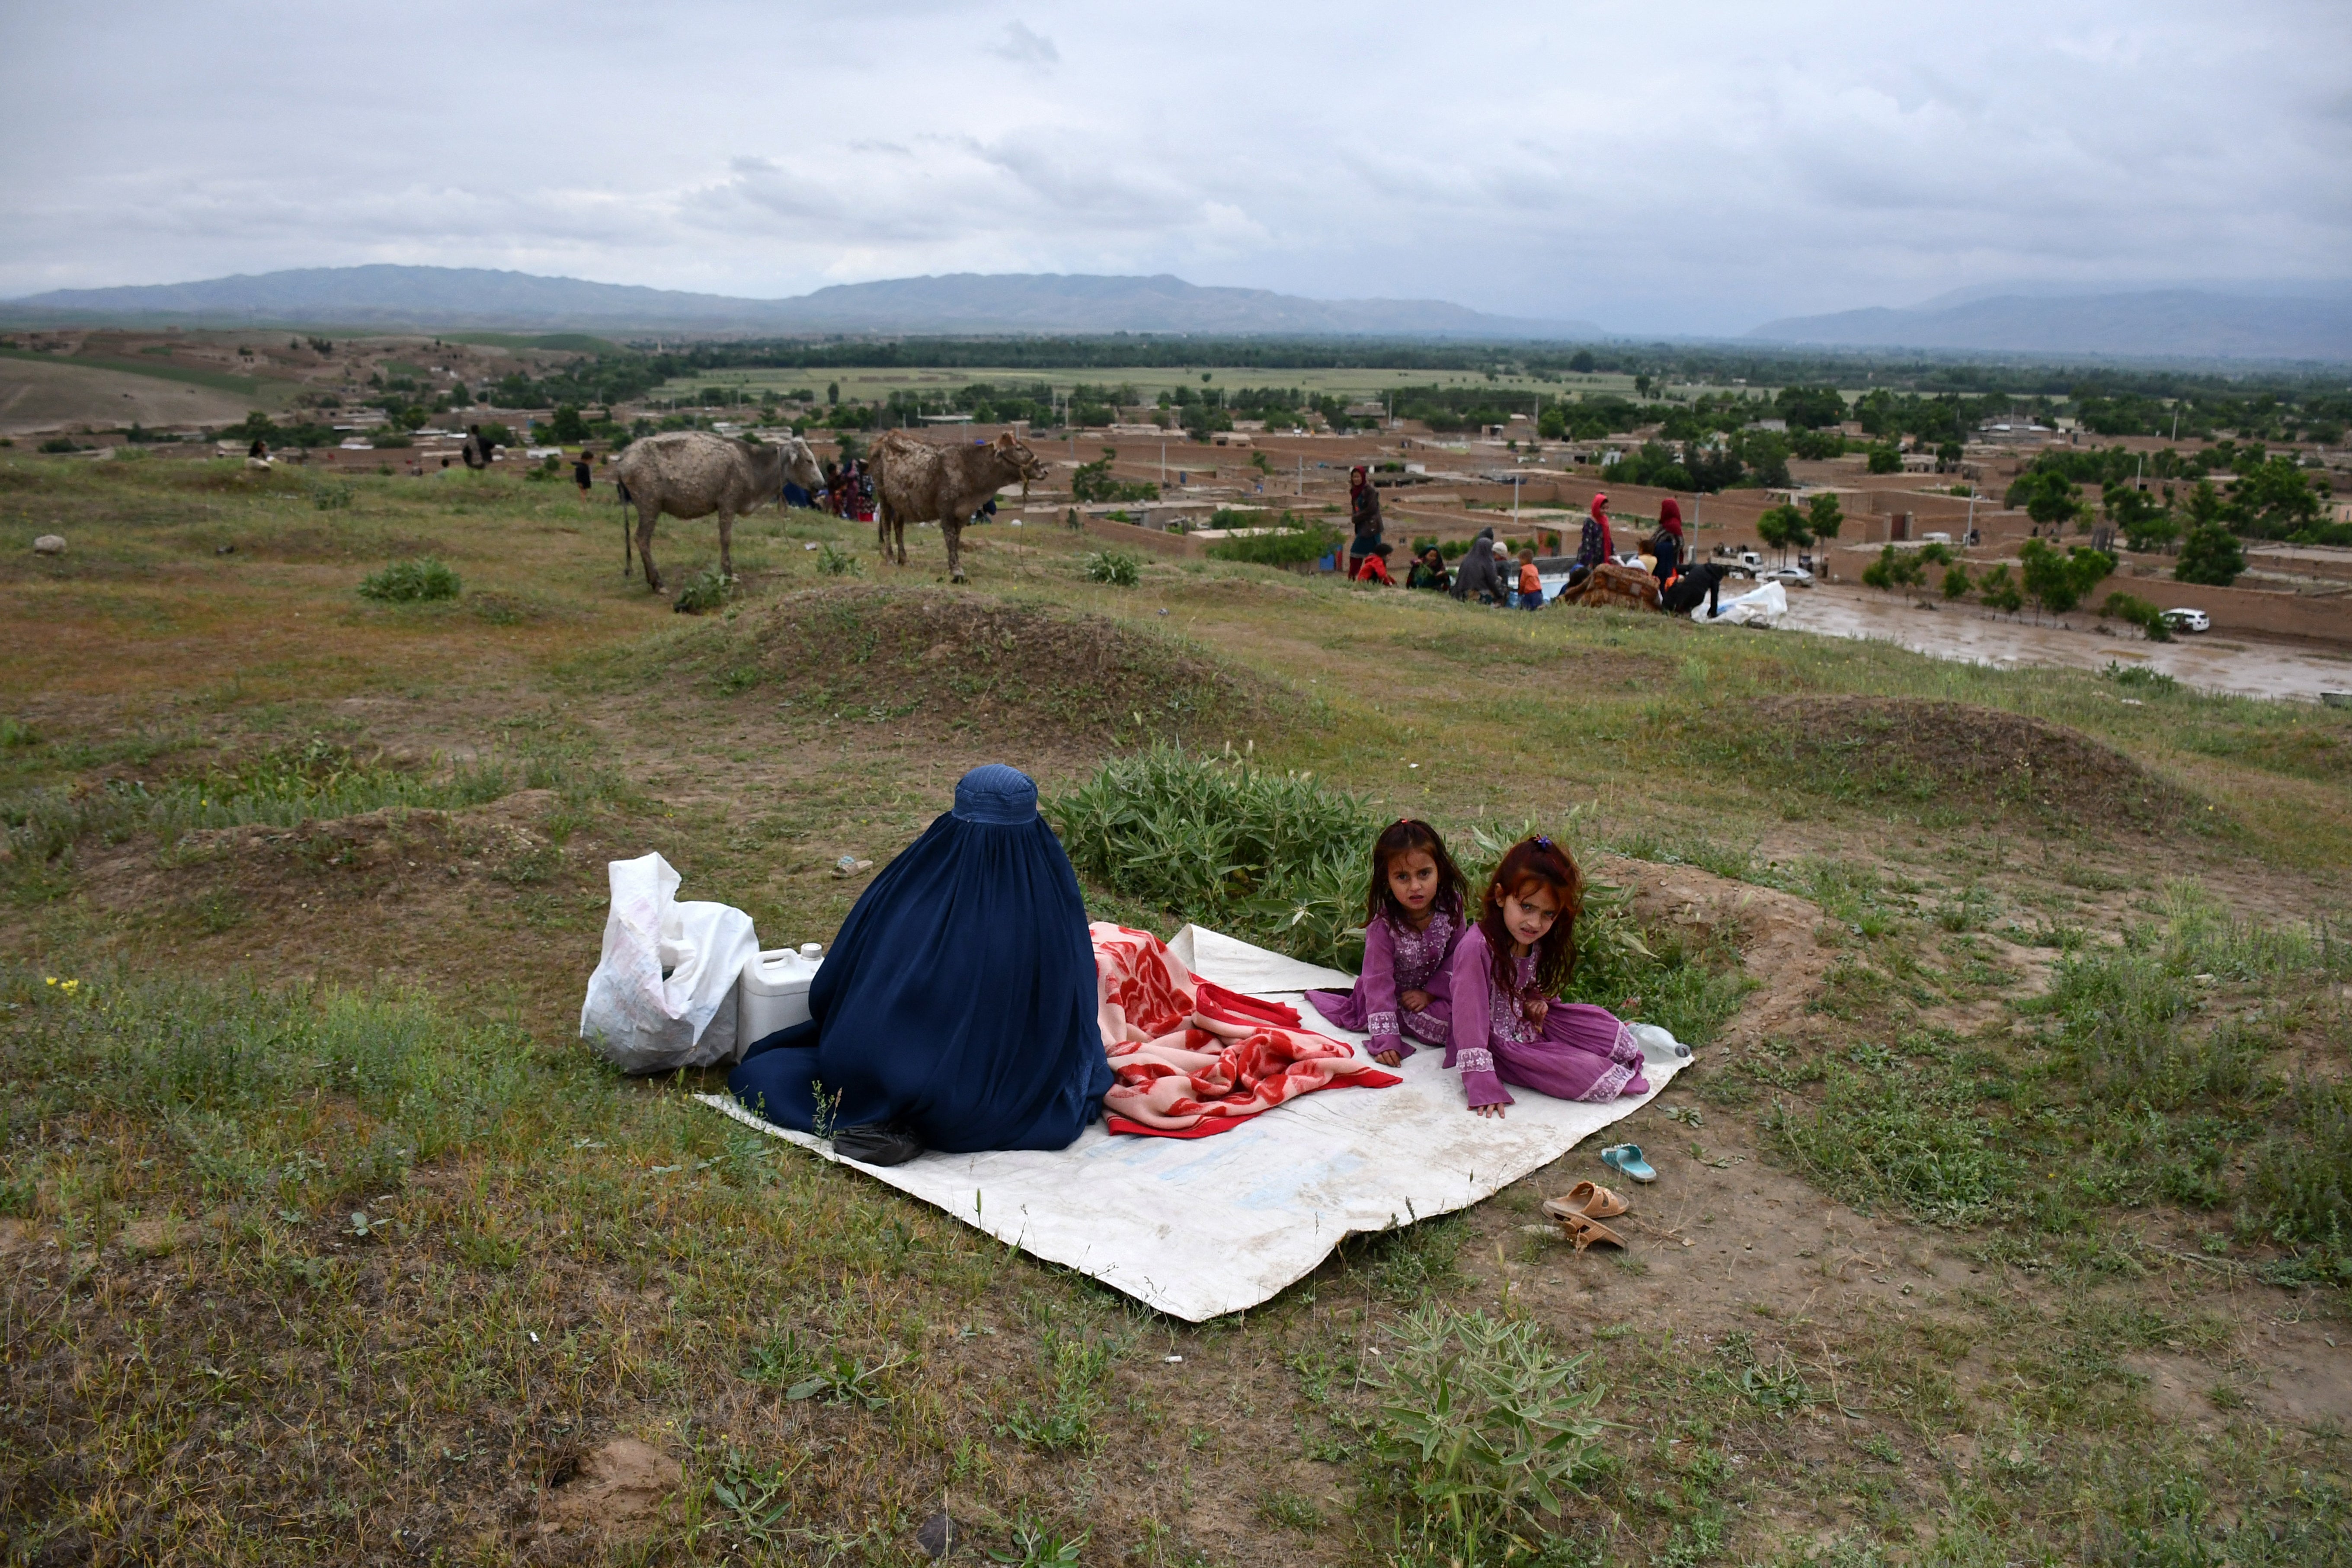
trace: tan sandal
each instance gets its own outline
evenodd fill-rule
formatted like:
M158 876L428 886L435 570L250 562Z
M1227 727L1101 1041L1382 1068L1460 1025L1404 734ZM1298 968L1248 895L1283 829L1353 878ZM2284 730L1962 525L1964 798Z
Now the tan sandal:
M1584 1179L1579 1182L1565 1196L1546 1200L1542 1211L1557 1220L1570 1213L1596 1219L1604 1219L1626 1213L1630 1206L1626 1200L1609 1189Z
M1564 1237L1572 1241L1576 1251L1580 1253L1595 1243L1605 1243L1622 1248L1626 1246L1622 1237L1606 1226L1580 1211L1570 1211L1553 1215Z

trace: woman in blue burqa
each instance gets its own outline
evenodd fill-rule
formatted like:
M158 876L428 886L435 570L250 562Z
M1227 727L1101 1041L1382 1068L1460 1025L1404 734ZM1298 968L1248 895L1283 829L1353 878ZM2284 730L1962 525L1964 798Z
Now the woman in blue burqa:
M1034 783L1013 767L992 763L971 771L957 784L954 805L876 878L854 908L809 987L810 1020L752 1043L728 1085L745 1107L782 1127L832 1134L838 1152L873 1163L896 1163L926 1149L952 1152L1065 1148L1093 1121L1113 1079L1099 1033L1097 973L1083 900L1066 853L1037 811Z

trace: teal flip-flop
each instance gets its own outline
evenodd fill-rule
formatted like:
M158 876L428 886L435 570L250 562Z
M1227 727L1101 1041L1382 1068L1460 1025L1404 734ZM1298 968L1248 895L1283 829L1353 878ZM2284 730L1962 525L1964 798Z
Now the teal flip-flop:
M1600 1157L1603 1164L1637 1183L1645 1184L1655 1181L1657 1173L1646 1161L1639 1144L1625 1143L1608 1147L1601 1151Z

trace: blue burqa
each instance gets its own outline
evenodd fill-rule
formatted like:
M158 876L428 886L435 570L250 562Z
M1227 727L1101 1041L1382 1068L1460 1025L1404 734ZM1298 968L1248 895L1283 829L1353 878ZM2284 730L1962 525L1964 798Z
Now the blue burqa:
M816 1131L821 1092L828 1128L897 1123L930 1149L946 1152L1065 1148L1090 1122L1113 1080L1098 1030L1097 974L1086 911L1073 869L1056 837L1037 813L1035 784L1014 768L993 763L970 772L957 784L954 806L876 878L850 913L809 988L810 1020L752 1043L728 1086L745 1107L782 1127Z

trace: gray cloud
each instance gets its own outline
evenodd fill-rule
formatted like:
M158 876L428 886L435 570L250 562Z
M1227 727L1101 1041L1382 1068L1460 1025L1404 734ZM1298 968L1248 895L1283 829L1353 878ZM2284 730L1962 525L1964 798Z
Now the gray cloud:
M1006 23L997 42L990 46L989 51L1003 58L1025 65L1049 66L1060 63L1060 53L1051 39L1034 31L1017 18Z
M774 296L839 281L946 270L1156 271L1323 296L1434 295L1517 314L1590 317L1627 330L1734 331L1770 315L1911 300L1995 279L2158 283L2184 278L2343 279L2352 249L2352 7L2253 0L2226 9L2149 0L1936 0L1895 11L1795 0L1765 9L1670 0L1636 10L1596 4L1469 9L1432 28L1423 9L1386 0L1335 7L1133 9L1032 2L1018 14L919 3L782 9L731 0L651 11L601 3L478 7L423 0L400 13L420 52L385 47L383 17L260 0L204 7L125 0L96 50L67 13L12 8L0 57L0 293L380 260L509 267L666 287Z

